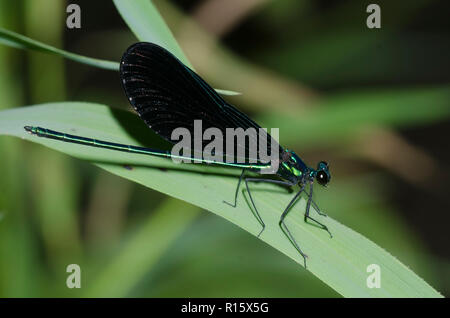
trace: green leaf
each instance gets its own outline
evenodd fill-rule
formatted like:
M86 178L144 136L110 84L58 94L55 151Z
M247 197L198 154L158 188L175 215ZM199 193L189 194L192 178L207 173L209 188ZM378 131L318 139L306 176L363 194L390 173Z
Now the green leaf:
M173 36L170 30L155 7L150 1L142 0L129 1L115 0L114 2L119 12L139 40L156 43L164 47L181 60L185 64L194 69ZM0 43L16 48L34 50L61 56L77 62L109 70L119 71L119 63L117 62L98 59L84 56L59 49L32 39L12 31L0 28ZM240 95L241 93L228 90L215 89L219 94L231 96Z
M150 267L151 269L160 259L174 241L179 237L181 232L187 228L198 215L200 211L197 207L191 205L187 205L181 201L170 198L160 206L150 215L144 223L140 225L139 229L128 238L124 247L102 271L96 275L95 279L84 292L83 297L98 297L100 294L103 297L126 297L134 287L145 275ZM128 268L125 279L123 269ZM151 248L149 248L149 242L151 242ZM183 209L183 213L178 212Z
M119 63L115 62L92 58L80 55L62 50L40 42L14 32L0 28L0 43L13 47L21 49L26 49L39 51L52 54L61 56L72 60L81 63L105 69L110 70L119 71Z
M102 105L72 102L73 103L55 103L8 110L0 112L0 134L16 136L89 161L110 172L213 212L256 236L260 230L260 226L254 217L246 201L247 195L244 191L239 195L237 208L232 208L222 202L233 198L239 172L234 169L217 168L194 164L176 165L169 160L90 147L37 137L26 133L23 128L26 125L40 126L72 134L123 143L148 146L148 142L155 147L158 138L143 123L138 117L131 113L112 109ZM307 262L308 270L342 295L348 297L442 297L439 293L394 257L371 241L329 217L322 217L311 211L316 218L327 225L335 237L331 238L325 231L303 221L303 212L305 208L305 200L301 199L288 215L286 222L291 232L309 257ZM278 221L282 210L287 204L293 194L273 185L251 184L256 203L266 224L266 229L260 238L265 242L299 263L299 267L303 265L303 260L284 235L278 226ZM381 288L371 288L366 287L367 267L371 264L378 264L381 269ZM332 215L334 211L325 211ZM169 169L157 169L163 167Z
M136 0L132 1L124 0L113 0L114 4L124 20L135 35L140 41L153 42L165 48L171 52L185 64L192 68L192 66L175 39L172 33L156 8L152 2L148 0Z
M147 0L136 0L132 1L124 0L114 0L114 4L124 20L135 35L140 41L150 42L155 43L167 49L185 64L191 68L194 69L186 56L174 37L172 33L157 9L151 1ZM227 90L215 89L219 94L231 96L240 95L240 93Z
M221 95L228 96L235 96L242 95L242 93L228 90L219 89L215 89L215 91Z
M119 69L119 63L111 61L104 60L88 57L65 51L32 39L14 32L1 28L0 29L0 43L16 48L34 50L52 54L61 56L77 62L97 67L104 69L118 71ZM228 90L215 89L219 94L231 96L240 95L240 93ZM172 53L181 50L178 45L166 45ZM184 56L183 61L187 60ZM188 62L184 64L190 65ZM155 43L159 43L157 40Z

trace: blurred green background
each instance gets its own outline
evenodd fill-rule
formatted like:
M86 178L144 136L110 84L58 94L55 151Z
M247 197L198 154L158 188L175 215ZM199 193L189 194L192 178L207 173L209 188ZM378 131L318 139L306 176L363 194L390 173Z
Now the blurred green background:
M333 178L329 188L316 191L316 199L324 211L383 247L445 295L450 293L448 168L450 154L448 143L450 104L450 35L446 1L380 1L382 29L368 29L365 24L368 1L245 0L159 1L154 2L197 71L215 87L244 93L227 99L266 127L280 127L281 143L296 151L310 164L325 158L331 163ZM247 233L215 215L107 173L91 165L37 145L7 137L0 137L0 297L132 296L140 297L340 297L337 293L288 258ZM118 61L126 48L136 40L110 1L0 0L0 26L54 46L83 55ZM46 102L72 100L96 102L122 108L129 107L119 82L118 74L37 52L29 52L0 46L0 109ZM78 2L82 13L82 28L69 30L65 27L66 5ZM78 263L82 270L82 289L66 288L66 265ZM303 125L292 119L292 110L301 111Z

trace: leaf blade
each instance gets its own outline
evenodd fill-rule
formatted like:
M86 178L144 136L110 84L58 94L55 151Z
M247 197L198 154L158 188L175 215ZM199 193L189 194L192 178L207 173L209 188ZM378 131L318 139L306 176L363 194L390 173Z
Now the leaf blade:
M131 30L140 41L155 43L167 49L186 65L193 69L194 68L184 53L167 25L152 1L146 0L137 0L133 1L121 0L113 0L114 3L118 11ZM241 93L228 90L219 89L215 89L220 95L231 96L240 95Z
M143 0L128 1L126 0L113 0L114 3L118 11L131 30L140 41L153 42L167 49L185 64L191 68L192 66L175 39L173 35L156 8L151 1Z
M39 51L55 55L61 56L80 63L101 68L104 69L118 71L119 69L119 63L111 61L104 60L88 57L73 53L59 49L54 47L32 39L22 35L6 29L0 28L0 43L13 47L21 49L27 49Z
M137 133L123 128L144 125L137 117L125 111L115 111L103 105L71 102L73 103L55 103L15 109L0 112L0 134L20 137L89 161L110 172L211 211L255 235L259 232L260 228L241 194L236 209L228 206L221 201L233 195L237 180L232 174L236 174L235 169L222 169L221 171L233 170L234 172L219 175L207 172L216 171L208 167L196 165L185 165L180 169L169 160L115 152L42 138L26 134L22 127L26 125L37 125L83 136L134 144L140 144L135 137ZM289 228L295 237L300 239L302 246L308 255L308 270L342 295L348 297L442 297L438 292L391 255L371 241L329 217L319 219L330 228L334 236L331 240L325 231L304 223L301 212L305 206L303 198L295 208L296 212L288 215L287 220ZM261 239L302 265L303 261L278 227L281 207L287 204L291 196L270 185L261 185L254 188L255 199L267 226ZM370 289L366 287L367 265L373 263L379 264L383 271L383 283L380 289ZM126 169L121 165L125 162L132 163L133 170ZM171 169L156 169L165 166ZM145 138L151 138L150 132Z

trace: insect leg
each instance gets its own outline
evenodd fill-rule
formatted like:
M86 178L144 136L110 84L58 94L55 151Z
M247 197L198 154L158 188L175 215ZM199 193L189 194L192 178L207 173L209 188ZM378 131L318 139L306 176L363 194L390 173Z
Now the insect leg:
M237 204L238 191L246 169L244 168L242 171L241 175L240 175L238 183L236 188L234 200L234 204L232 204L224 200L223 202L235 208Z
M303 252L290 232L287 226L284 222L284 220L291 208L295 203L299 196L300 196L304 189L305 185L302 185L301 189L300 190L293 198L285 209L281 216L279 221L279 225L283 232L289 240L292 245L296 248L303 258L304 262L304 266L306 269L306 259L308 256L304 253Z
M293 186L294 184L295 183L285 181L268 179L252 178L246 178L244 179L246 186L246 188L250 198L254 211L254 213L252 209L252 212L260 224L261 224L262 228L257 237L261 235L265 228L265 224L262 219L259 213L252 197L251 192L248 185L248 182L262 182L276 184L287 186Z
M308 223L307 220L308 219L312 220L329 233L330 237L333 237L331 233L326 226L310 216L309 215L310 208L311 206L313 191L313 184L314 183L310 182L310 191L308 195L308 198L304 220L307 224Z
M318 214L322 216L327 217L327 214L323 213L315 202L315 201L311 199L311 204L315 209ZM309 194L304 188L303 192L309 197Z

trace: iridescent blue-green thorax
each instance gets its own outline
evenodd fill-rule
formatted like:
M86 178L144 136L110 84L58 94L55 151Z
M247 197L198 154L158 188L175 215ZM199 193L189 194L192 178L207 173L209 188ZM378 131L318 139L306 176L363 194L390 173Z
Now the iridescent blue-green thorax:
M307 166L295 152L286 149L281 153L280 158L280 163L277 175L284 179L296 184L303 184L308 181L312 182L315 178L318 183L324 186L330 181L331 177L328 167L328 165L326 162L322 161L318 163L317 169L314 169Z
M296 184L302 182L310 173L311 169L292 151L285 149L280 155L280 162L278 170L277 175L284 179Z

